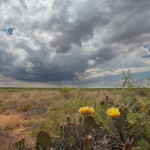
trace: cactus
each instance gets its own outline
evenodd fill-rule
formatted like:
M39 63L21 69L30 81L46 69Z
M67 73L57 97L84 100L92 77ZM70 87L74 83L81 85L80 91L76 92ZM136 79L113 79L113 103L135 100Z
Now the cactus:
M121 116L120 117L116 119L115 126L118 132L118 134L120 138L123 143L125 142L125 138L124 134L125 136L126 127L128 126L127 121L127 108L123 108L122 110L121 108Z
M83 150L89 150L93 149L93 143L94 139L91 135L87 135L85 138L83 148Z
M84 119L84 125L86 130L93 129L98 129L99 125L96 123L95 119L91 116L86 116Z
M114 125L110 127L112 127L111 129L115 134L118 138L119 136L119 140L123 145L123 150L131 150L133 145L133 139L127 139L128 134L127 131L128 126L127 119L127 107L123 107L125 108L120 109L121 114L118 118L114 118L110 121L112 121L112 125Z
M117 119L117 123L119 127L123 130L126 130L127 125L128 127L127 118L127 114L128 110L125 106L125 108L123 108L120 110L121 114L122 115L118 118Z
M60 128L61 132L61 136L63 136L65 140L69 142L69 140L73 138L74 144L73 146L78 147L78 148L85 147L85 143L88 143L89 147L88 145L89 148L92 147L92 141L89 141L92 139L88 138L91 136L87 136L91 130L92 129L97 129L98 127L98 125L95 120L92 116L84 116L86 117L82 120L83 119L79 118L79 122L73 121L71 121L71 117L69 116L66 117L67 121L66 125L61 125ZM88 150L90 149L85 149ZM71 144L73 144L72 142Z
M24 138L14 143L12 147L13 147L13 150L21 150L25 148L25 139Z
M74 119L74 122L71 121L71 117L69 116L67 116L67 124L65 125L60 126L61 134L62 138L63 136L65 140L66 138L66 141L69 141L70 138L74 138L74 143L76 147L80 147L81 145L82 137L85 136L85 131L84 127L81 123L77 123Z
M45 150L49 147L52 146L52 139L46 132L40 131L37 137L36 148L36 150L40 150L40 146L43 150Z

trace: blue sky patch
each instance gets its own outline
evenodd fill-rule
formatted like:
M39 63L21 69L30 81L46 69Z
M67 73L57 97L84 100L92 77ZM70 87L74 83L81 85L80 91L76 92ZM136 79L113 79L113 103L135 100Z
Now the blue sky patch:
M149 44L145 44L144 47L146 49L150 51L150 45Z
M15 28L11 27L10 27L6 29L1 30L3 31L7 34L9 35L13 35L13 32Z

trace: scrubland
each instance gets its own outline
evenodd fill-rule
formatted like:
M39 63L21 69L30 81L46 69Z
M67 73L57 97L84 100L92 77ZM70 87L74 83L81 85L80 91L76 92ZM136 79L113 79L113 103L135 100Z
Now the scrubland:
M107 149L118 149L131 150L129 149L148 150L150 147L150 88L135 88L89 89L59 88L61 89L33 89L1 88L0 91L0 149L3 150L8 149L17 141L24 138L26 143L30 149L34 147L36 143L38 133L42 131L55 139L61 138L62 143L58 147L52 145L53 149L82 149L86 150L95 149ZM84 125L84 129L87 132L82 135L77 136L81 142L77 144L76 139L68 140L70 133L61 133L61 127L68 127L66 117L70 118L70 122L75 122L78 124ZM113 107L120 109L120 116L115 117L109 116L106 112L108 109ZM85 106L93 107L94 112L88 114L80 113L79 109ZM84 147L86 141L86 137L90 135L93 141L91 146L87 148ZM85 124L85 117L90 116L92 120L87 119ZM69 145L63 143L62 136ZM82 123L78 121L80 117L83 119ZM119 143L117 148L115 144L116 140ZM71 134L70 138L74 138L75 134ZM94 119L94 125L89 124L89 122L93 122ZM97 126L95 130L95 122ZM68 137L65 139L66 134Z

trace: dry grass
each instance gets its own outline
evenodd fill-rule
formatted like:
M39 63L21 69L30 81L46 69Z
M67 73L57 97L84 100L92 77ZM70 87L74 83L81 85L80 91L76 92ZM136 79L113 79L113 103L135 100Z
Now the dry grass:
M114 90L116 89L110 90L105 89L99 90L78 90L74 89L69 91L69 98L65 99L60 91L56 89L50 90L40 90L30 89L32 90L9 91L6 90L0 91L0 146L0 150L2 146L10 144L23 137L27 139L32 139L29 141L35 141L35 136L41 128L47 131L52 132L48 129L53 127L55 125L63 121L64 116L68 113L73 114L77 111L78 107L83 105L86 100L86 103L94 105L95 101L98 105L108 94L111 99L115 101L119 94L120 90ZM77 105L76 101L77 99L81 99L80 100Z

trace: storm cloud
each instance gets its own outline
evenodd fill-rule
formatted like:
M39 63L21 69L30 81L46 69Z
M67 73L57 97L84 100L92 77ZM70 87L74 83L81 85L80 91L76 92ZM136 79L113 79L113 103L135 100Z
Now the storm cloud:
M77 84L77 80L84 80L85 84L95 82L98 78L98 81L102 82L102 76L104 75L108 76L121 74L124 69L133 68L134 72L139 73L135 70L142 70L139 68L148 68L142 71L149 73L150 52L145 45L150 45L150 12L149 8L150 4L150 0L114 0L113 2L110 0L60 0L35 0L31 1L17 0L14 2L10 0L0 2L1 17L0 28L0 77L10 78L17 81L32 82L64 82ZM3 29L10 29L11 27L15 28L15 29L10 37Z

